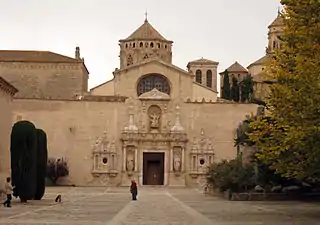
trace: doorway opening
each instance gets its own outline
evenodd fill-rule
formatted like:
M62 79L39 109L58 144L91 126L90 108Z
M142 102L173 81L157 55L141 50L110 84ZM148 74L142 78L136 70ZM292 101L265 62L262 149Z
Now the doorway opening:
M164 185L164 153L143 153L143 185Z

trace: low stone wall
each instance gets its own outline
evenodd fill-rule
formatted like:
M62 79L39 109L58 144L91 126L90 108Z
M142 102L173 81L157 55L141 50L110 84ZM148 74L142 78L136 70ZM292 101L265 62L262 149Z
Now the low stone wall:
M307 193L303 194L301 193L257 193L253 192L243 193L232 193L231 197L230 195L229 197L229 191L221 192L217 190L211 189L207 191L207 194L209 194L213 196L220 197L227 200L236 201L320 201L320 193Z

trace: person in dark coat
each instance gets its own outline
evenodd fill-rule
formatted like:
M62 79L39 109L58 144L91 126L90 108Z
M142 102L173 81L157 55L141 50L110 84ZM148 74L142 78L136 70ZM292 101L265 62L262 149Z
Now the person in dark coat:
M130 191L132 195L132 200L134 201L138 199L136 198L138 194L138 191L136 182L133 180L131 182Z

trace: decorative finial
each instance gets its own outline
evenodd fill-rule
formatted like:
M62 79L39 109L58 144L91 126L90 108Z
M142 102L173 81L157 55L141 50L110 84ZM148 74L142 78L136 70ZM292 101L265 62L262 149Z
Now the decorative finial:
M145 22L148 22L148 13L146 8L145 17Z

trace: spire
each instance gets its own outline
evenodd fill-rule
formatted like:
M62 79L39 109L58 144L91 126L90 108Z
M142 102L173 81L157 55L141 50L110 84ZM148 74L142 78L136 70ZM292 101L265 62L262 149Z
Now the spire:
M281 6L278 6L278 17L281 16Z
M129 107L129 125L126 127L125 127L124 131L127 132L138 132L138 129L134 122L133 106L131 104Z
M180 109L178 105L176 108L176 120L174 125L171 129L171 132L184 132L184 129L180 122Z
M147 8L145 14L145 18L144 22L148 22L148 15Z

